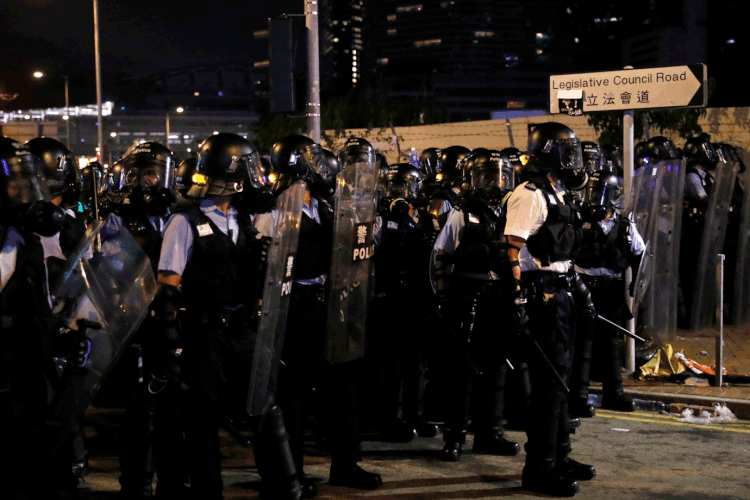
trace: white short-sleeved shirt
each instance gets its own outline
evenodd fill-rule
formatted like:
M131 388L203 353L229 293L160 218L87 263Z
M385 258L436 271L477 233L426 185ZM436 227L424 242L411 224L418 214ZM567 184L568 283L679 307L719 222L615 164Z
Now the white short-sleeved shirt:
M622 272L617 272L607 268L583 268L577 265L574 267L578 273L592 276L618 278L622 276ZM632 253L637 256L642 254L645 250L646 246L634 222L630 221L631 249ZM615 223L615 216L604 221L598 222L606 236L611 231Z
M24 245L24 239L14 227L8 227L5 239L2 243L2 247L0 251L0 292L4 289L14 272L17 260L17 255L19 247Z
M703 181L707 175L707 172L701 169L695 169L695 172L692 171L687 173L685 184L685 197L696 201L707 197L708 195L703 186Z
M513 192L508 200L507 205L505 235L518 237L526 240L531 236L537 233L546 220L548 213L545 191L541 188L533 190L526 187L529 182L523 182ZM540 260L535 258L530 254L525 244L519 252L519 262L521 271L549 271L564 274L571 268L571 260L551 262L549 266L543 266ZM564 203L565 188L558 182L553 185L556 197L555 203Z
M450 255L454 254L464 233L465 222L463 210L453 208L450 212L443 228L438 235L434 245L434 250L441 250Z

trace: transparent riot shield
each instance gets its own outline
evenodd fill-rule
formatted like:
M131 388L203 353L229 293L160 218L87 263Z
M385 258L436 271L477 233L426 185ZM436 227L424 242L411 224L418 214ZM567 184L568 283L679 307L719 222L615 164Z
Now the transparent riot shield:
M635 272L633 276L634 287L634 295L631 310L632 314L635 315L648 290L653 275L652 260L652 254L649 243L646 243L646 247L641 257L639 267Z
M374 162L358 162L340 172L337 177L337 185L334 204L334 232L330 281L330 292L324 357L331 363L347 362L364 356L366 319L370 296L370 282L375 224L375 191L377 176Z
M691 291L683 290L683 293L691 293L690 310L690 329L706 328L713 325L716 312L717 287L716 274L717 254L722 253L727 224L727 218L735 179L738 169L738 164L719 163L711 174L715 180L708 201L698 262L695 263L695 285Z
M272 212L271 233L272 242L269 253L262 299L262 304L251 374L247 404L247 412L252 416L265 414L274 403L279 368L285 333L291 291L294 262L298 243L302 214L302 208L306 187L304 182L298 181L284 191L277 200L276 207Z
M157 286L149 258L125 227L112 227L97 220L88 231L68 261L51 295L54 312L63 323L76 331L81 319L98 323L102 328L89 328L85 333L89 346L85 362L80 368L65 367L62 381L53 401L48 421L61 440L65 439L72 426L82 418L85 410L108 374L118 360L147 314L148 308L156 293ZM76 335L75 331L67 335Z
M750 319L750 195L748 183L745 179L740 179L740 183L743 189L743 201L738 232L737 251L737 255L735 269L735 276L733 304L733 323L736 325L747 323Z
M640 310L645 330L654 341L662 345L676 334L678 296L679 252L682 198L684 187L685 166L683 160L670 160L639 169L635 177L633 212L636 227L647 245L641 260L641 265L636 276L635 297L634 302L640 303Z

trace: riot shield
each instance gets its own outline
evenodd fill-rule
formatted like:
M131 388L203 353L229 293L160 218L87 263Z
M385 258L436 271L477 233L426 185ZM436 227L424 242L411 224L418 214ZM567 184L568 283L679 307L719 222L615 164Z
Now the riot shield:
M251 374L247 404L247 412L252 416L265 414L273 406L279 368L285 333L291 291L294 261L298 243L302 214L302 208L306 186L304 182L298 181L284 191L278 199L275 208L272 212L271 233L272 242L269 253L262 298L262 304Z
M735 163L719 163L711 174L714 178L714 183L708 200L698 262L695 263L695 283L692 291L683 290L684 293L690 293L690 329L698 329L713 326L716 310L717 285L715 268L718 261L717 255L722 252L726 233L727 219L735 179L739 166Z
M89 329L86 333L89 343L89 352L81 369L65 368L62 381L53 401L48 421L58 443L66 438L73 426L78 422L109 372L116 363L147 314L148 308L156 293L157 286L149 258L124 226L115 228L97 220L88 231L68 261L51 295L53 311L63 323L75 330L79 319L95 322L101 325L101 329ZM93 242L98 238L102 241L100 250L92 251Z
M740 179L740 183L743 189L743 199L738 233L736 265L735 266L735 277L733 303L733 324L737 325L747 323L750 319L750 195L748 183L745 179Z
M634 293L633 302L631 308L631 312L634 316L647 291L651 281L653 273L652 262L653 259L650 247L650 243L646 243L646 247L641 257L639 267L633 277L634 287L633 285Z
M644 167L637 172L633 215L636 222L636 227L647 244L636 279L636 296L634 302L640 302L643 324L647 333L659 344L663 344L676 334L678 295L679 252L682 198L684 187L685 166L683 160L668 160L648 167Z
M366 319L370 296L370 282L375 224L375 191L377 176L374 162L357 162L351 167L344 169L338 174L334 205L334 232L330 281L330 292L325 343L325 358L332 363L347 362L364 356Z

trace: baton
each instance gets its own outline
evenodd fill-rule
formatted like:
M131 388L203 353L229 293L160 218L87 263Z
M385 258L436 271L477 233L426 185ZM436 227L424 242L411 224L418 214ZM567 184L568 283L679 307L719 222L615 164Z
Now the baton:
M596 319L597 319L617 329L622 333L633 339L643 342L646 340L642 338L626 329L615 323L602 316L597 314Z
M562 378L537 342L531 335L527 329L523 329L522 335L526 340L527 342L531 344L538 358L542 361L548 372L552 376L559 387L563 391L566 396L570 394L570 391Z
M482 373L474 362L471 356L467 350L464 344L454 330L446 321L439 326L450 332L450 336L458 346L462 356L475 374L478 376L482 376ZM443 319L439 314L437 318Z

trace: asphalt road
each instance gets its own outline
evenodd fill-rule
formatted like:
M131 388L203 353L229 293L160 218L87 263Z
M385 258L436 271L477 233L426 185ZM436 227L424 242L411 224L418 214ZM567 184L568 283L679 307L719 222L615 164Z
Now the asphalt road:
M591 500L621 499L646 500L711 500L750 499L750 421L708 426L677 422L675 417L646 412L628 414L599 410L596 417L586 420L573 439L573 458L597 466L597 478L581 484L581 491L575 498ZM418 438L407 445L365 440L364 468L383 474L384 487L372 493L325 485L330 465L329 456L310 448L310 456L306 460L306 472L321 479L319 498L358 499L449 500L510 497L520 499L545 497L519 489L524 453L516 457L498 457L465 452L458 463L443 463L437 454L443 444L440 438ZM118 411L106 410L89 410L86 433L91 455L91 473L79 488L83 499L112 499L117 497L119 466L115 451ZM239 446L228 435L223 434L225 498L257 498L259 482L250 451ZM524 443L525 433L508 430L508 438Z

